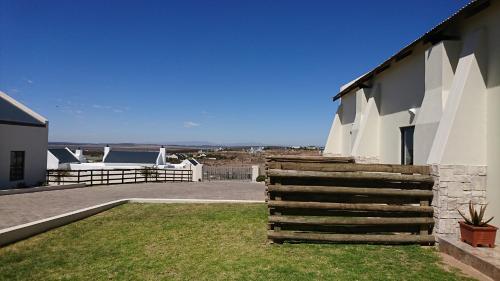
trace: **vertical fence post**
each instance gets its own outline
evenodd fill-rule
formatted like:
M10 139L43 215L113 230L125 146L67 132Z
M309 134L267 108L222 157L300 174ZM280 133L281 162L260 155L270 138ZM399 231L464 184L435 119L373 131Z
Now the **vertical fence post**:
M124 172L126 171L122 170L122 185L124 182Z
M80 170L78 170L77 175L77 182L80 183Z
M107 170L107 185L109 185L109 170Z
M157 169L155 169L155 181L158 182L158 174L159 170Z
M90 182L91 182L90 184L92 187L93 183L93 170L90 170Z
M163 170L164 174L164 182L168 181L167 180L167 170L165 169Z

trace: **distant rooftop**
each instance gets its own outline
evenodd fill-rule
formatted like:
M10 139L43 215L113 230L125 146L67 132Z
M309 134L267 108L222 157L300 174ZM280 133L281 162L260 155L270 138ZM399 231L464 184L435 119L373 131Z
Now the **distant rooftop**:
M67 149L63 148L56 148L52 149L49 149L50 153L54 155L59 161L60 165L62 163L80 163L80 161L70 152Z
M149 164L156 164L157 159L159 154L158 152L148 152L126 151L119 151L111 150L107 155L103 162L106 163L126 163Z
M35 126L45 127L48 120L38 114L27 107L6 94L0 91L0 123L16 125Z

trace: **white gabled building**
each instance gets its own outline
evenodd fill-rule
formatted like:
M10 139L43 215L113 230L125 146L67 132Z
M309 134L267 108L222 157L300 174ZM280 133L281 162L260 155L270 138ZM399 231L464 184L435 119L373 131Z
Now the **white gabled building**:
M80 154L74 154L70 149L66 147L67 148L54 148L48 149L47 156L47 169L71 169L71 164L78 164L82 163L83 157L80 150L77 150L77 153L80 151ZM80 159L78 155L80 155Z
M437 234L457 234L459 215L456 208L464 208L470 200L479 204L489 203L487 213L496 217L492 224L500 226L500 0L481 0L472 2L368 73L344 86L333 99L340 101L323 155L354 156L358 161L391 164L413 164L434 165L433 171L439 178L439 188L435 190L434 202Z
M45 181L46 175L48 136L48 120L4 93L0 91L0 189L41 185Z

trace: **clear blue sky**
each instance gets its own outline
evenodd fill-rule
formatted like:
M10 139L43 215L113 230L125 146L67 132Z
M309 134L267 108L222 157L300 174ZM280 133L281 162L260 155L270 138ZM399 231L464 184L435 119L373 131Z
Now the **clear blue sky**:
M222 143L255 142L270 144L324 144L337 106L331 99L341 85L368 71L447 17L467 2L463 0L375 1L297 1L286 0L264 1L191 1L187 0L171 1L48 1L0 0L0 89L24 103L50 120L50 141L95 142L130 142L163 143L182 141L206 141Z

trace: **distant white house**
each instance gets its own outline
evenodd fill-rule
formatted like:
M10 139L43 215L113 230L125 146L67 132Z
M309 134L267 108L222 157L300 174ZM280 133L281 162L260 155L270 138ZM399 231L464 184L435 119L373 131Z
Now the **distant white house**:
M165 147L162 146L158 152L136 151L115 150L108 146L104 146L104 153L102 162L97 162L87 163L81 149L77 149L74 153L66 147L64 156L59 157L66 159L61 162L66 164L64 165L59 165L58 169L84 170L99 169L137 169L145 167L157 167L166 163L166 152ZM50 165L50 155L48 165L55 167L54 162ZM72 158L68 153L74 156ZM51 153L49 149L49 156Z
M175 154L169 154L168 156L167 154L167 159L179 159L179 157Z
M201 181L202 177L202 164L193 158L185 159L180 164L171 164L167 162L166 148L163 145L158 152L117 150L105 145L104 150L103 161L90 163L86 162L80 148L74 152L67 148L59 149L49 149L47 154L48 156L47 165L47 169L77 170L101 170L124 169L140 169L146 167L165 169L192 170L193 174L192 181Z
M0 189L28 186L40 185L45 181L47 160L48 132L48 120L12 98L4 93L0 91Z
M47 169L69 169L71 168L70 164L81 164L84 159L80 149L77 149L75 153L66 147L67 148L56 148L48 149L47 154Z
M264 147L260 146L262 147L251 147L249 150L250 153L252 154L259 153L264 151Z
M197 182L202 180L202 170L203 164L199 163L196 159L192 158L190 158L182 161L181 163L177 164L171 164L167 163L166 165L159 166L159 168L172 169L183 169L192 170L193 172L193 182Z

